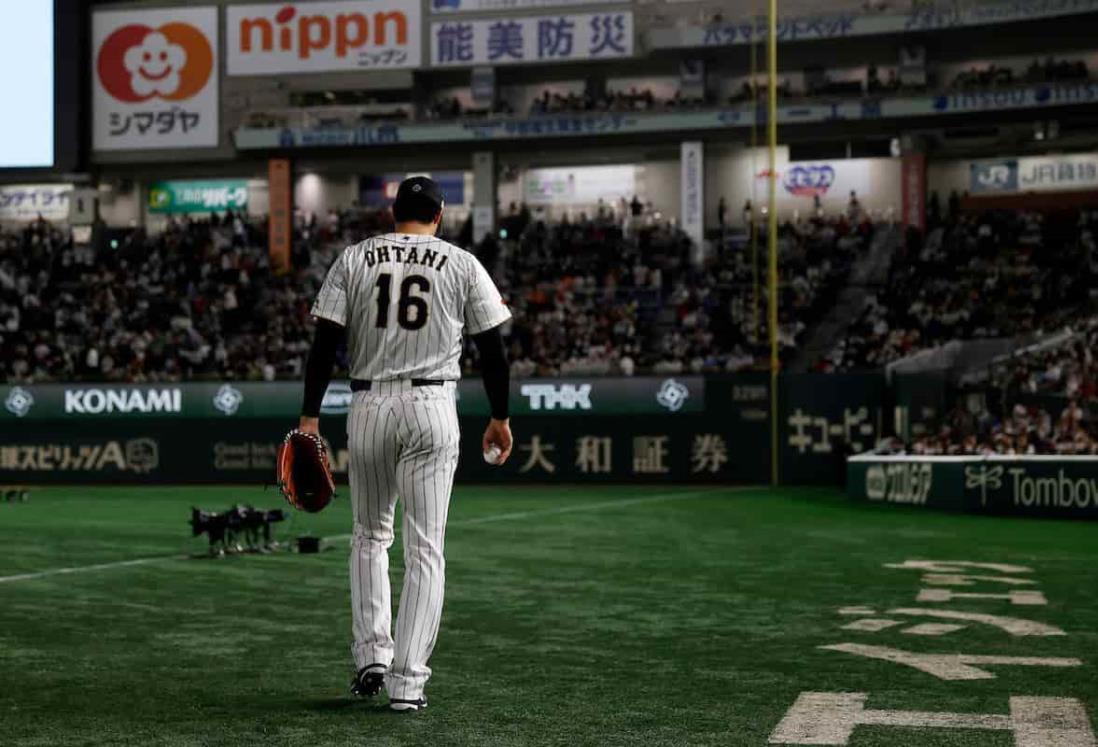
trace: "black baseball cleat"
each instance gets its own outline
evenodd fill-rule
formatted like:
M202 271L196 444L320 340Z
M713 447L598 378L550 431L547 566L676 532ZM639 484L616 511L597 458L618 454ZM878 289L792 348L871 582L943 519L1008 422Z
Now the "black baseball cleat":
M384 685L384 677L387 667L383 665L374 663L362 668L357 674L352 682L350 689L352 695L356 697L371 698L379 694Z
M413 712L425 709L427 706L427 700L422 697L417 699L390 699L389 708L394 711L403 713L408 712Z

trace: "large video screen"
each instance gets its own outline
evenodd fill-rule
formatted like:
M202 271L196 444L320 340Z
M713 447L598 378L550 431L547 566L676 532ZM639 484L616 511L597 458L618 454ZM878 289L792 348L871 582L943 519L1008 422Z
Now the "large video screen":
M18 3L15 16L0 24L0 99L4 113L0 118L0 168L50 168L55 162L54 92L55 88L54 21L54 2L32 1Z

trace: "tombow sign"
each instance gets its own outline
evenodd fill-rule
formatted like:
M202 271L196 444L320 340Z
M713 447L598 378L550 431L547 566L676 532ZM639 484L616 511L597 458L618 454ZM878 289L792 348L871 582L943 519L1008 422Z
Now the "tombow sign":
M863 454L847 460L847 489L850 496L857 499L977 512L1029 516L1048 516L1098 519L1098 456L894 456Z

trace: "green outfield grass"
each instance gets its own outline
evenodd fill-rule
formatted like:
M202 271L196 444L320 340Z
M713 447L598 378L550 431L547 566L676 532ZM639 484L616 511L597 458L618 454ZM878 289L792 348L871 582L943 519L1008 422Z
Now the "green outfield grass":
M1098 722L1098 527L1092 524L984 518L850 504L835 491L659 487L461 487L456 491L447 538L448 578L446 605L425 712L404 717L348 698L350 625L345 538L317 556L282 554L197 560L180 557L204 549L187 535L190 505L220 509L237 500L273 508L281 502L275 491L229 488L50 488L36 490L28 504L0 504L0 577L72 569L0 582L0 745L763 745L801 691L866 692L870 708L1006 714L1010 695L1071 697L1085 702L1092 723ZM840 606L915 607L921 573L882 567L914 558L995 562L1031 566L1048 605L1021 607L997 600L970 600L937 606L1038 620L1065 629L1066 637L1015 637L982 624L939 637L903 634L906 625L872 633L840 629L856 618L838 615ZM1085 665L1071 668L991 666L995 679L947 683L908 667L817 648L846 641L924 652L1081 658ZM849 744L861 747L1005 746L1014 743L1007 732L903 729L859 726ZM334 536L350 532L349 505L343 497L323 515L297 517L292 531ZM1000 591L995 583L961 591ZM399 575L399 537L392 564Z

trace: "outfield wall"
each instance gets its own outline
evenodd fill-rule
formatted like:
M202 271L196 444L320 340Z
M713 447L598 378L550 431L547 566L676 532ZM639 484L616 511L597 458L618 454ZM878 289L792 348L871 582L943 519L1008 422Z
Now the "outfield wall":
M723 377L683 376L524 380L512 382L512 425L517 443L511 461L502 469L489 468L480 457L480 440L489 409L479 379L465 380L458 387L458 409L463 432L459 479L528 482L663 482L760 484L770 482L770 387L766 372ZM260 483L271 480L277 443L296 422L301 396L301 383L210 383L129 385L80 383L0 387L0 484L61 482ZM882 375L788 375L781 377L781 470L783 481L792 484L842 484L844 454L872 448L880 431L885 390ZM331 441L337 474L346 474L348 459L344 419L352 397L346 381L330 386L322 413L322 434Z
M866 454L852 457L847 462L847 490L850 498L857 500L988 514L1092 519L1098 521L1098 456L883 456Z

